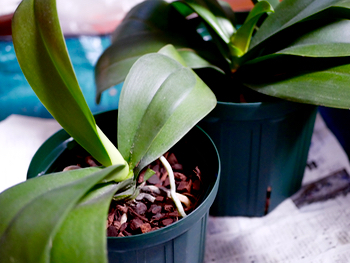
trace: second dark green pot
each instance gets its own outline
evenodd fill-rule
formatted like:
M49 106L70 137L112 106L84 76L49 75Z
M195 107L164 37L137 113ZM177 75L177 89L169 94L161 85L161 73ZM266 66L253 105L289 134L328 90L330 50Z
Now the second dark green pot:
M316 113L318 107L280 100L276 102L252 103L229 103L219 102L215 109L199 124L209 135L213 140L219 151L222 168L219 190L215 201L211 209L211 214L215 216L263 216L266 212L270 211L300 188L306 164ZM271 195L268 200L270 194L269 189L271 189Z

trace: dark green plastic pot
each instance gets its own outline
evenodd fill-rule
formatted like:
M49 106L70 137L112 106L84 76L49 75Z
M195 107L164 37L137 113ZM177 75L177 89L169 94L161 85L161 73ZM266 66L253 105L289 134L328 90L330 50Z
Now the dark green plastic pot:
M274 102L244 103L231 103L219 102L214 110L199 124L208 134L212 139L217 147L220 155L222 169L219 190L215 201L211 209L211 214L215 216L263 216L266 212L266 201L269 194L268 188L271 187L271 193L268 210L270 211L300 188L305 168L317 110L315 106L279 100Z
M205 246L207 220L210 207L214 200L218 190L220 170L220 162L216 148L210 138L199 127L195 127L179 142L172 148L180 162L185 165L189 163L197 165L200 169L205 187L205 193L199 206L191 213L186 217L166 227L147 233L133 236L123 237L107 237L109 263L116 262L144 263L148 262L157 263L172 263L177 262L186 263L198 263L203 262ZM33 158L29 168L27 177L30 178L47 173L61 170L67 165L74 163L74 158L80 153L85 151L63 130L61 130L48 139L39 149ZM96 115L96 121L99 126L112 141L116 136L117 111L111 111ZM114 124L111 128L109 123L112 119Z

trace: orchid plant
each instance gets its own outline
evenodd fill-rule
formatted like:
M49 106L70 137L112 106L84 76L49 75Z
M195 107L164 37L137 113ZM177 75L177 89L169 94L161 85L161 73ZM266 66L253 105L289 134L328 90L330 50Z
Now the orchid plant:
M52 115L70 135L103 166L93 167L54 173L30 179L3 192L0 196L0 254L1 262L107 262L106 245L106 228L105 224L109 205L113 197L122 195L126 198L134 198L137 194L137 178L141 170L158 157L167 165L162 155L181 139L195 124L215 107L216 99L213 93L195 73L189 68L173 46L169 45L154 53L148 54L137 59L127 75L120 98L118 114L118 150L97 125L80 89L74 70L69 57L60 25L54 0L23 0L15 12L13 19L13 41L18 61L27 80L41 101ZM172 188L172 196L181 211L181 206Z
M206 79L214 83L211 87L219 101L238 102L241 95L252 90L271 96L299 102L348 109L350 104L349 82L350 78L350 38L348 33L350 28L350 0L264 0L254 1L255 5L242 23L237 23L236 14L226 2L214 0L147 0L133 7L113 34L112 44L99 59L96 69L97 96L98 100L103 91L123 81L129 68L138 57L157 50L169 43L173 44L189 66ZM220 85L221 78L225 80L228 85Z

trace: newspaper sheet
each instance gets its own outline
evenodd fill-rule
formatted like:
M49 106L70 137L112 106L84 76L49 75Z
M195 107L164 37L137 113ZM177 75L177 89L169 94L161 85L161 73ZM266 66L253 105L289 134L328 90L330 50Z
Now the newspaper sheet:
M334 136L327 128L321 117L318 114L316 121L303 182L303 187L294 195L282 203L266 216L258 218L236 217L209 217L207 233L205 263L213 262L220 263L275 263L285 262L316 263L350 262L350 195L346 195L350 192L350 168L348 158Z

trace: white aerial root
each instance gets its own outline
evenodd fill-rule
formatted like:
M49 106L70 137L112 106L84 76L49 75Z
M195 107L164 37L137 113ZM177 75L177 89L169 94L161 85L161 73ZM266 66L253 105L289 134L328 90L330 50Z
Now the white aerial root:
M120 223L123 224L126 222L127 222L127 215L128 214L124 213L121 218Z
M177 207L178 211L182 217L186 217L187 216L184 210L180 200L176 192L176 188L174 174L172 169L169 163L164 156L159 157L160 161L161 161L168 173L170 185L170 193L171 197L174 202L176 207Z
M181 203L185 204L186 207L190 207L191 205L191 203L188 197L180 193L175 192L177 193L176 194Z

